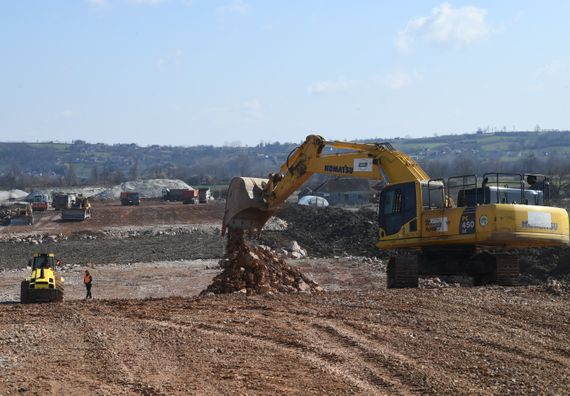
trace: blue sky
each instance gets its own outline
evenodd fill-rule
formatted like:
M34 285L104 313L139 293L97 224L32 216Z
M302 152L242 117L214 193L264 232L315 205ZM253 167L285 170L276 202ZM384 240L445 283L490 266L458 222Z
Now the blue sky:
M18 1L0 0L0 141L71 141L79 138L91 142L178 145L215 144L256 144L262 141L301 141L308 133L318 133L330 139L380 138L473 132L478 128L532 130L537 125L544 129L570 129L569 101L570 87L570 1L506 1L440 2L436 1L230 0L38 0Z

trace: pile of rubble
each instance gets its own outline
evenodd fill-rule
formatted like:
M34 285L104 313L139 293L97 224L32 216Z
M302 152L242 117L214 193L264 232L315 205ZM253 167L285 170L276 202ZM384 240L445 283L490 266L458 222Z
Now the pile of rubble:
M288 265L284 259L275 254L267 247L253 245L244 241L242 232L233 230L228 233L228 240L225 257L220 262L223 272L216 276L213 281L200 295L240 292L248 295L259 294L296 293L296 292L309 293L320 292L324 290L316 283L305 276L297 269Z

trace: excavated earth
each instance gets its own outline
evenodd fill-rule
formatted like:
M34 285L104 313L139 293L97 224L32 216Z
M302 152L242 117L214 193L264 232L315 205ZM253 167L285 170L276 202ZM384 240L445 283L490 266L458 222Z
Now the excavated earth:
M139 207L121 207L114 203L94 202L94 218L80 223L59 223L55 212L42 214L34 226L3 227L0 235L0 394L128 395L219 394L273 395L278 394L570 394L570 290L565 282L569 256L566 249L525 252L531 258L525 275L537 280L538 285L515 287L459 287L438 279L422 279L420 289L385 290L385 262L360 234L374 230L374 217L361 213L292 208L282 216L290 226L283 232L267 231L281 248L294 239L309 253L309 258L293 260L251 243L237 250L244 257L253 252L262 263L279 263L281 269L290 266L301 280L318 284L325 290L314 294L300 289L258 294L240 290L227 294L202 293L228 268L225 242L219 231L224 204L192 205L146 201ZM42 250L55 252L64 262L62 273L66 280L66 297L64 303L20 305L18 301L19 283L30 272L25 266L29 253ZM85 301L81 275L86 268L94 275L93 300ZM303 217L322 224L336 220L343 233L302 223ZM241 273L258 273L242 266L231 280L245 280ZM312 234L303 239L303 228ZM361 226L365 217L372 223Z

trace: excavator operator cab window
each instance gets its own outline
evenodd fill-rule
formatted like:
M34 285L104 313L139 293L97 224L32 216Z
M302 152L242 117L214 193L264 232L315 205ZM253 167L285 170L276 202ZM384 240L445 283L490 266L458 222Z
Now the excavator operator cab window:
M380 195L379 220L379 227L384 230L386 235L391 235L399 232L404 225L416 218L416 190L414 182L410 182L387 187L383 189ZM415 231L414 226L410 226L410 231Z

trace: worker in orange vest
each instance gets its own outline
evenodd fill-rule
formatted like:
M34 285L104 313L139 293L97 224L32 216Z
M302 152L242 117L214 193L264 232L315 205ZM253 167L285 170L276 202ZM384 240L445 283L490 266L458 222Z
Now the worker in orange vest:
M86 287L86 291L87 293L85 299L92 299L91 288L93 279L88 270L86 270L85 273L83 280Z

